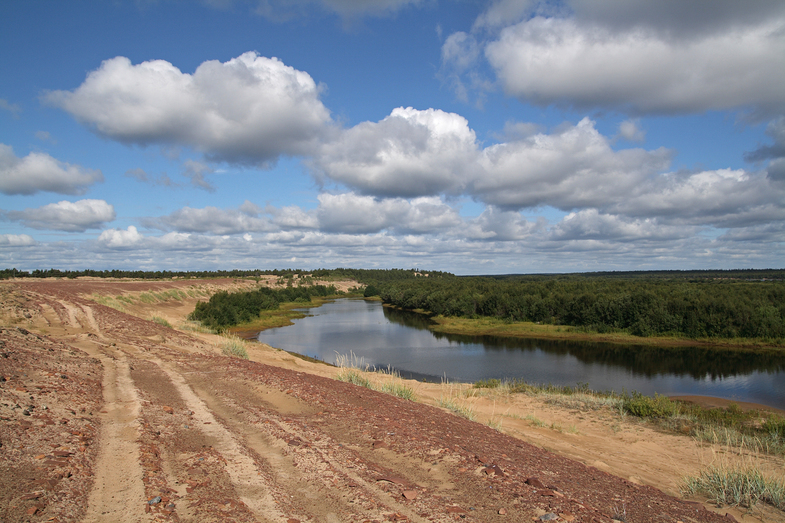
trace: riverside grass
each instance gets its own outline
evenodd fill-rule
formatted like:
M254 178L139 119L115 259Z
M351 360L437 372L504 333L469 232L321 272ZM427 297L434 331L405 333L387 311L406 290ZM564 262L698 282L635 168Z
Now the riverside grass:
M743 448L753 452L775 455L785 455L785 418L775 413L755 410L743 410L733 403L726 408L708 408L693 404L672 400L662 395L646 396L636 392L631 393L598 392L590 390L585 383L576 386L534 385L521 380L505 380L491 379L475 382L465 395L505 395L519 393L542 397L549 403L570 408L594 410L607 406L617 411L623 416L629 415L654 424L664 429L681 434L689 435L700 441L735 448Z
M780 339L750 338L687 338L672 336L638 336L623 332L596 332L584 327L528 322L511 322L503 319L483 317L471 318L448 317L439 315L433 317L425 310L413 310L416 312L430 316L433 325L428 328L433 331L446 334L477 335L485 335L514 338L529 338L586 341L666 347L691 346L701 346L732 349L785 349L785 340Z
M785 478L768 476L752 465L736 465L714 464L705 468L696 476L690 476L685 478L681 489L683 494L690 496L698 494L707 496L710 501L720 506L739 506L750 509L759 503L767 503L780 510L785 510Z
M376 369L365 363L362 358L358 358L352 351L349 355L336 354L336 366L340 368L336 379L408 400L417 401L412 388L406 385L398 373L390 367L386 369Z

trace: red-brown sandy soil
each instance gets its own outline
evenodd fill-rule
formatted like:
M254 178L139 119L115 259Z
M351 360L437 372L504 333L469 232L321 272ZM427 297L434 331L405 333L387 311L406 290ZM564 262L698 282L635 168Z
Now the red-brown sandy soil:
M608 522L726 522L731 520L696 503L679 500L653 487L630 481L423 403L405 400L293 368L221 356L208 337L176 330L132 314L101 305L88 298L96 294L111 296L172 289L192 289L195 283L187 280L168 282L23 280L1 283L0 378L0 521L145 522L149 521L238 522L526 521ZM183 318L192 303L159 307L160 315ZM199 283L204 289L239 288L249 284L228 280Z

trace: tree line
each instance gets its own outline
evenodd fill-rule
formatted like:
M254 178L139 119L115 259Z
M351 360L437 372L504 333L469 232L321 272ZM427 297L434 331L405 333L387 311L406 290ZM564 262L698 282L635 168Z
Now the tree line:
M574 326L601 333L618 331L640 336L669 335L691 338L752 338L785 339L785 283L782 279L753 281L722 278L686 279L645 278L641 277L625 278L599 276L573 275L568 277L458 277L447 279L416 279L374 283L382 302L405 309L426 311L438 315L460 317L490 317L513 321L522 321Z
M189 319L199 321L204 325L216 330L222 330L235 325L250 322L257 318L262 311L277 309L281 303L310 303L313 296L324 297L340 294L334 286L310 285L309 286L289 287L278 289L272 289L265 287L261 287L253 291L230 293L226 291L221 291L215 294L206 302L197 303L194 311L189 315Z

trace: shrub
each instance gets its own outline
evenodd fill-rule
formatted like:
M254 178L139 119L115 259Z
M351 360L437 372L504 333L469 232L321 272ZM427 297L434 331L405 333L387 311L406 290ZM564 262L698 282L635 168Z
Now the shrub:
M635 416L643 418L665 418L677 415L679 411L679 407L677 403L664 396L656 394L652 397L635 392L630 396L626 396L623 401L623 409L628 413Z
M501 380L497 379L488 379L484 380L480 380L474 383L473 387L478 389L482 388L486 388L490 389L497 388L501 385Z

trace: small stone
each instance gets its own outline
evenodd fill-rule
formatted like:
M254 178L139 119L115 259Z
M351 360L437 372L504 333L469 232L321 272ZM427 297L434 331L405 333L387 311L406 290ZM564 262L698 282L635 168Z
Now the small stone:
M501 515L505 515L507 514L507 510L505 508L501 508L498 510L498 514Z
M413 500L417 498L417 492L413 490L404 490L402 493L403 497L408 500Z
M537 518L541 521L550 521L559 519L559 517L557 514L550 512L552 513L547 513Z
M32 507L30 507L26 512L27 515L35 515L38 511L38 507L34 506Z
M162 500L161 496L155 496L155 497L147 501L148 505L152 505L160 503Z
M536 477L531 477L526 480L526 484L530 484L529 485L539 489L543 489L547 487Z
M163 409L166 412L170 414L174 414L174 410L172 407L168 406L164 406Z

